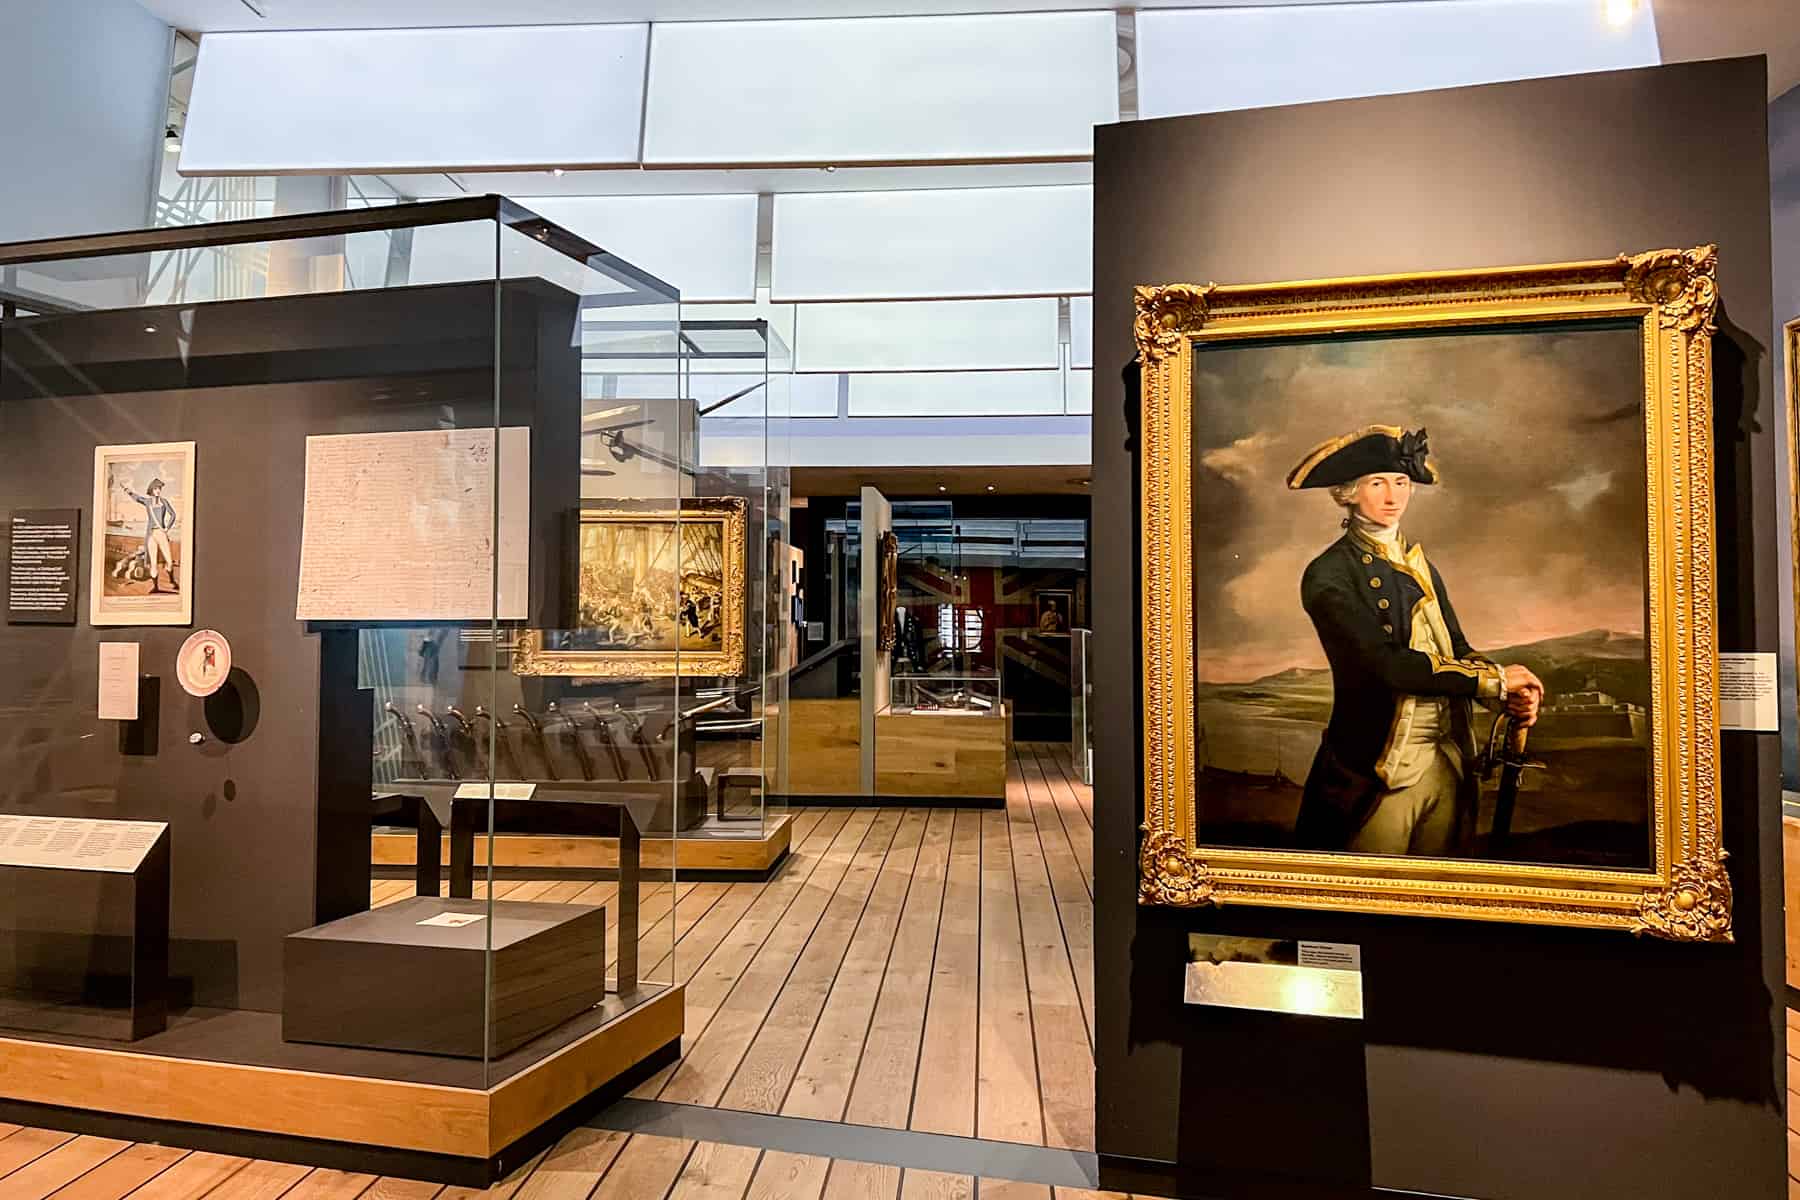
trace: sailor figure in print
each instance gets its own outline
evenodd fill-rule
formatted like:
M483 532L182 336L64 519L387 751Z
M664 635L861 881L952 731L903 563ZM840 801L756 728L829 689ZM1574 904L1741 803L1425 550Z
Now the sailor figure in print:
M1325 652L1333 677L1332 713L1306 781L1294 835L1299 848L1442 857L1469 853L1478 805L1471 703L1477 700L1505 709L1526 726L1535 722L1544 691L1540 680L1524 666L1497 664L1473 650L1464 635L1441 577L1420 546L1405 539L1399 524L1416 487L1439 482L1423 429L1409 433L1395 426L1369 426L1314 447L1287 477L1289 489L1325 488L1344 511L1344 534L1311 562L1303 574L1300 597Z

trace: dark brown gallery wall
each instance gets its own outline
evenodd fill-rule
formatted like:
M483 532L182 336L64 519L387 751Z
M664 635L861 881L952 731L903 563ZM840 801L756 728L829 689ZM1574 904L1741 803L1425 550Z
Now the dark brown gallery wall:
M1678 946L1611 933L1238 907L1190 913L1135 906L1139 730L1123 718L1099 734L1096 843L1097 1133L1105 1187L1251 1195L1233 1179L1320 1181L1287 1194L1361 1194L1371 1187L1504 1200L1780 1196L1784 1157L1778 744L1774 735L1724 733L1720 781L1725 835L1737 903L1734 946ZM1099 377L1094 409L1093 570L1097 710L1138 712L1134 480L1117 369L1131 357L1131 286L1184 281L1234 283L1587 259L1717 241L1724 312L1716 350L1720 639L1726 650L1778 647L1776 471L1786 469L1775 438L1765 73L1760 57L1112 126L1097 131L1095 269ZM1361 944L1368 1016L1362 1024L1225 1013L1181 1004L1183 946L1189 929Z

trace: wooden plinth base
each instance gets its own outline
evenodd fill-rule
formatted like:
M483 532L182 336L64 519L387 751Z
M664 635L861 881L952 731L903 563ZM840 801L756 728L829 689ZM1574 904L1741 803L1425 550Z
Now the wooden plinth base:
M56 1113L68 1113L82 1132L105 1128L109 1118L121 1121L112 1135L144 1140L147 1125L160 1141L206 1149L229 1148L232 1134L246 1139L240 1152L336 1167L361 1161L380 1171L398 1158L418 1177L484 1187L540 1148L538 1135L607 1086L673 1054L684 1028L684 990L671 987L487 1088L177 1057L0 1036L0 1110L29 1109L35 1123L57 1125Z
M760 829L761 836L747 836L737 831L759 832L757 823L708 823L675 839L645 835L641 842L641 861L644 871L676 871L681 878L714 873L746 874L766 878L790 849L792 815L783 815ZM604 837L501 833L493 837L493 865L498 868L535 868L549 870L612 870L618 867L617 840ZM373 864L379 867L408 867L416 862L417 840L412 832L380 832L373 834ZM475 867L488 866L488 837L475 837ZM440 861L448 861L449 847L446 836Z

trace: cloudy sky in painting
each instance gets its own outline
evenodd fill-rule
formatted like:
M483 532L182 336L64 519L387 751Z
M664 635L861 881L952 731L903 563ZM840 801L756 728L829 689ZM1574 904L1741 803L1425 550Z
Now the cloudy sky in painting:
M1322 668L1327 664L1298 595L1305 565L1340 535L1341 513L1324 489L1289 491L1284 476L1317 443L1363 426L1386 423L1427 429L1440 484L1417 489L1402 527L1437 566L1466 634L1477 649L1496 648L1594 629L1642 634L1645 621L1645 481L1640 334L1633 326L1366 339L1201 345L1195 364L1195 560L1199 677L1210 682L1247 681L1293 667Z

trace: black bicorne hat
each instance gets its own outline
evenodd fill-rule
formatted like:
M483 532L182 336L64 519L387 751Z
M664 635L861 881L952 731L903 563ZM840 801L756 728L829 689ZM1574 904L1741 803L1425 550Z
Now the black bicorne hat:
M1326 487L1353 482L1366 475L1380 473L1400 473L1421 484L1435 484L1438 480L1436 469L1429 459L1426 430L1405 432L1398 426L1374 425L1329 440L1312 449L1288 475L1287 486L1291 489Z

